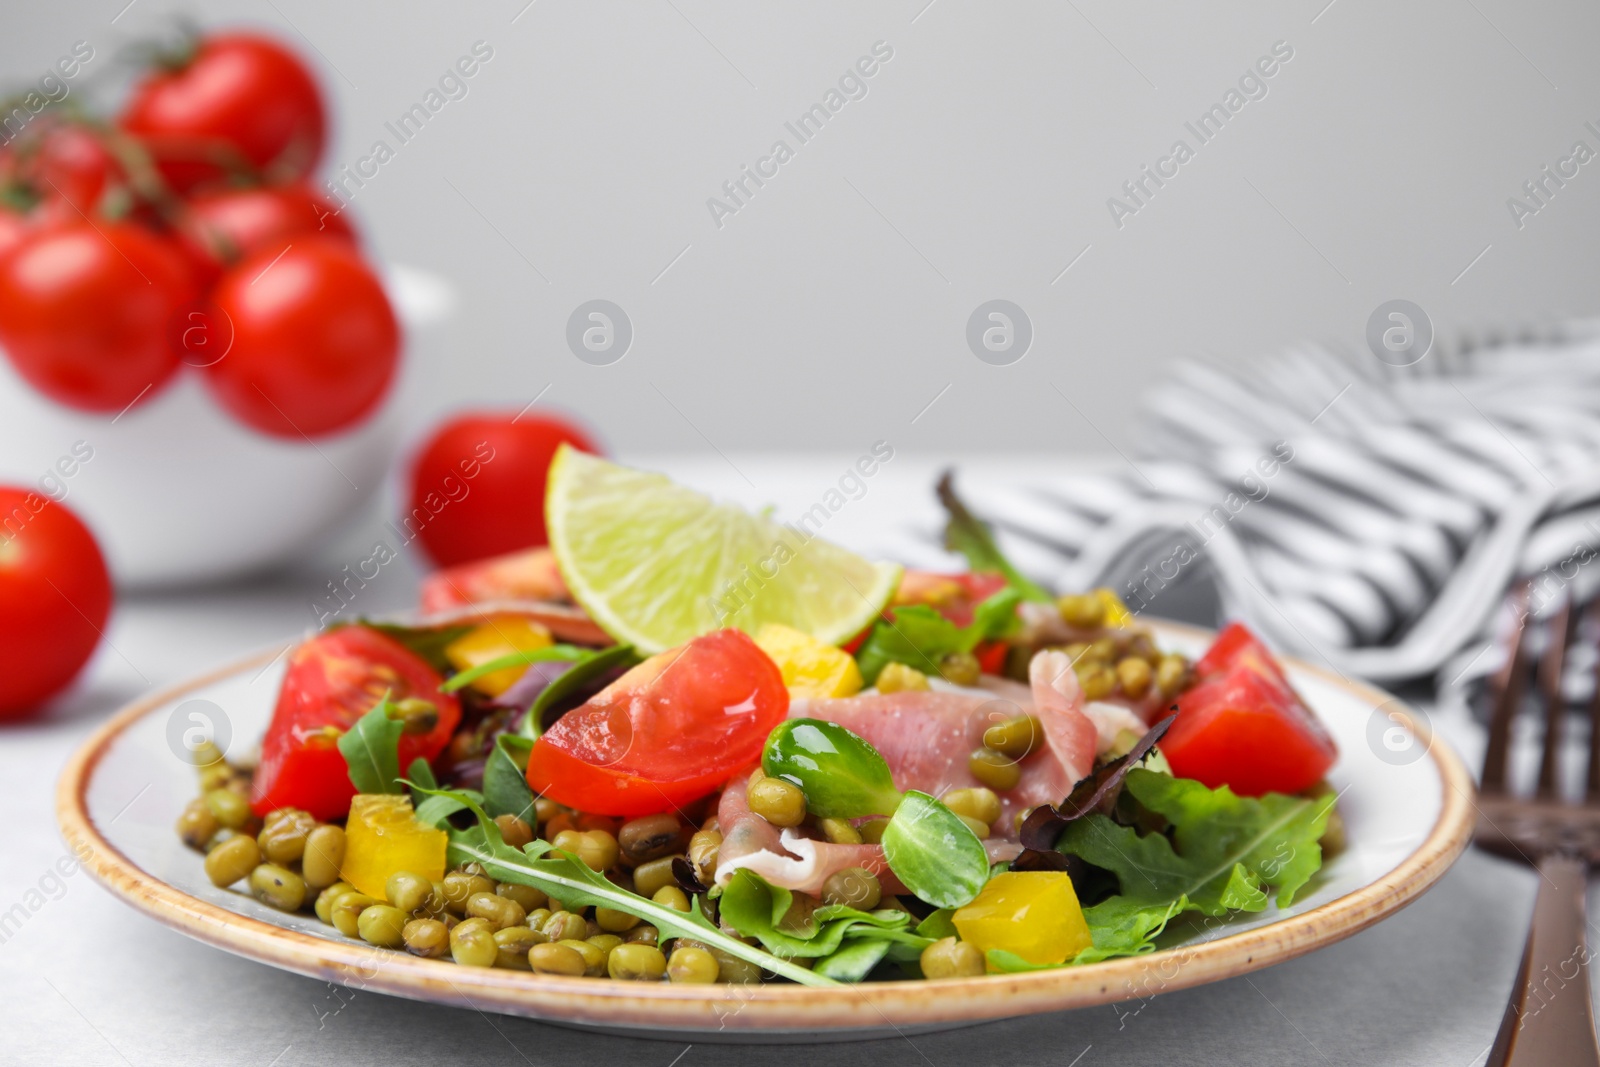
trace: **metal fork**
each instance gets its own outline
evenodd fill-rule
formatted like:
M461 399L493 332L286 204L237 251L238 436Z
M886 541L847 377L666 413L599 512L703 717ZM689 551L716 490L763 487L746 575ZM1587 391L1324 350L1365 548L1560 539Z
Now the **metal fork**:
M1534 866L1540 877L1533 918L1517 979L1486 1067L1527 1067L1559 1064L1574 1067L1600 1067L1587 968L1586 891L1590 866L1600 861L1600 677L1589 710L1590 732L1585 797L1581 806L1562 801L1557 767L1563 743L1565 709L1560 682L1574 615L1569 604L1562 606L1550 624L1550 639L1534 668L1545 724L1539 777L1533 798L1517 798L1507 791L1507 771L1512 723L1524 698L1528 673L1528 589L1524 587L1517 593L1517 625L1507 662L1492 683L1493 707L1481 779L1476 845L1493 853Z

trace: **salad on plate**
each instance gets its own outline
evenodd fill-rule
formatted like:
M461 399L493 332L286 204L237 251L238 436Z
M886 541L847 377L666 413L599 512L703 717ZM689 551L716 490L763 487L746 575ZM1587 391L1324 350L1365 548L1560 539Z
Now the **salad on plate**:
M341 935L450 964L646 982L831 984L890 979L942 979L1075 966L1154 950L1169 923L1187 912L1214 919L1290 905L1343 839L1329 772L1336 747L1269 650L1241 624L1230 624L1194 662L1169 650L1106 588L1056 597L1017 571L943 478L947 544L971 569L942 575L866 560L807 533L563 445L550 468L545 504L550 546L444 569L424 582L421 614L406 623L359 621L328 628L292 649L259 757L229 763L213 748L199 754L200 793L176 822L212 882L288 912L310 909Z

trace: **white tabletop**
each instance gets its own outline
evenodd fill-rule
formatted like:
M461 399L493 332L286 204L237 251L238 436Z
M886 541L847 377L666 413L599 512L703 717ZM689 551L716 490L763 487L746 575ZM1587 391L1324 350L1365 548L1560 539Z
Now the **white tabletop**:
M999 1023L909 1039L790 1048L696 1045L681 1059L686 1044L617 1038L346 990L250 962L190 940L125 907L80 872L57 881L50 871L65 853L52 816L54 779L69 754L113 709L138 696L302 631L313 621L305 603L318 581L302 574L234 588L124 598L85 679L40 721L0 731L0 777L12 799L0 870L0 914L28 913L0 939L0 1063L125 1064L381 1065L635 1063L642 1065L789 1064L1025 1065L1196 1064L1419 1064L1466 1067L1484 1063L1517 966L1536 883L1531 871L1471 852L1420 901L1375 928L1318 952L1247 977L1138 1002ZM370 612L407 607L415 595L414 571L373 584ZM1469 724L1435 720L1439 732L1475 762L1478 740ZM759 485L764 470L741 463Z

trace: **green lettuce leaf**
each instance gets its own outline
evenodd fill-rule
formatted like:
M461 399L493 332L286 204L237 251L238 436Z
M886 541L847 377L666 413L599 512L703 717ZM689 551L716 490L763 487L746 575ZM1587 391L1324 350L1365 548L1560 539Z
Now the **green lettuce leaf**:
M875 684L878 675L889 662L901 663L931 675L937 675L940 662L947 654L972 651L982 641L1005 636L1014 626L1016 605L1024 598L1018 590L1008 586L987 598L974 609L973 624L959 628L936 610L925 605L911 605L892 609L889 620L878 621L855 656L867 685Z
M863 940L901 943L920 951L932 941L908 930L911 917L903 911L888 909L867 912L841 905L824 905L802 923L785 925L784 920L794 900L791 891L771 885L751 870L737 870L719 898L719 915L726 924L742 935L756 937L769 951L784 957L820 958L832 956L851 943ZM865 956L852 956L847 959L859 962Z
M1074 963L1150 951L1153 939L1175 915L1188 910L1221 917L1232 911L1260 912L1268 905L1268 889L1275 890L1277 906L1286 908L1321 865L1320 840L1336 798L1329 796L1313 799L1274 794L1256 798L1240 797L1225 787L1213 790L1196 782L1138 768L1128 774L1123 788L1146 810L1164 817L1172 826L1171 837L1161 833L1143 834L1097 813L1068 824L1056 848L1116 875L1120 894L1084 910L1094 942Z

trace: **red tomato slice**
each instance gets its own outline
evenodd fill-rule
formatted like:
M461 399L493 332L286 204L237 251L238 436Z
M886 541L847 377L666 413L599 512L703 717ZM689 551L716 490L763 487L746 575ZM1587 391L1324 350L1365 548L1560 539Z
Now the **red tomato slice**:
M1320 722L1294 691L1274 658L1251 632L1238 623L1228 626L1196 667L1201 682L1177 698L1178 717L1159 745L1177 776L1196 779L1212 788L1226 785L1239 795L1258 796L1267 792L1296 793L1318 782L1335 762L1338 749Z
M420 602L423 612L438 612L468 604L499 600L529 600L549 602L568 602L571 598L550 549L541 547L444 568L425 577L421 585Z
M431 760L446 746L462 713L456 696L439 691L443 679L426 662L394 640L369 627L352 625L318 635L293 650L272 720L262 744L261 761L253 782L252 806L259 815L283 807L297 807L324 821L346 814L355 791L336 741L388 692L394 701L414 696L434 702L439 712L438 724L426 735L401 735L398 746L401 773L419 756Z
M1194 665L1196 677L1202 680L1219 675L1236 666L1247 665L1287 689L1292 689L1281 667L1266 646L1243 623L1231 622L1220 632L1210 648Z
M743 632L727 629L698 637L683 646L646 660L580 707L561 717L533 746L527 770L529 785L538 793L587 813L630 816L666 811L712 792L738 771L756 763L769 733L786 717L789 697L777 665Z

